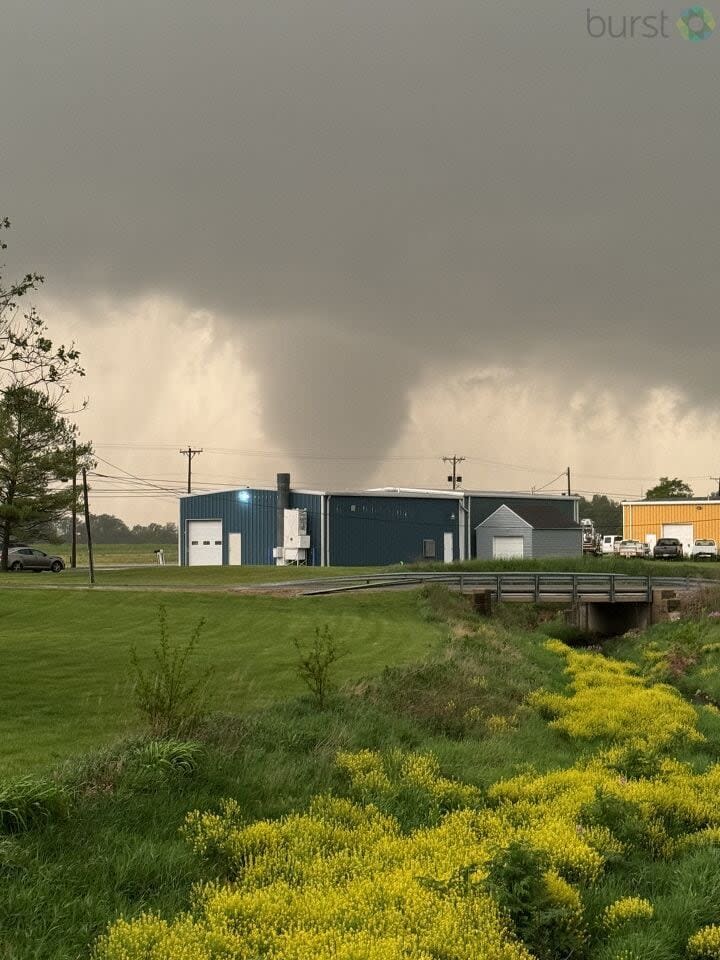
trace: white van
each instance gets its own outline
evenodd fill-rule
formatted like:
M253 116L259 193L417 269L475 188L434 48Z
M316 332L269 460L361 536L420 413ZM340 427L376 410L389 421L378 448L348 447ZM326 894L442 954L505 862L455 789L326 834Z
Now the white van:
M601 553L604 555L615 554L618 552L620 543L622 541L622 537L618 535L603 535L601 542Z

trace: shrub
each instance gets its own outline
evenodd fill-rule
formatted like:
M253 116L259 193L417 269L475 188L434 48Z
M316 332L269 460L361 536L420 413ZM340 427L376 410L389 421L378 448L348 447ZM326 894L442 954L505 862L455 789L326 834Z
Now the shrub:
M299 677L308 687L318 709L324 709L329 695L334 686L333 669L335 664L345 653L339 649L327 624L322 630L316 626L314 639L306 649L297 638L293 641L299 656L296 670Z
M20 832L47 821L56 816L64 816L67 806L67 795L60 785L49 779L33 777L24 777L0 785L0 831L8 833Z
M555 716L551 725L575 739L605 738L619 742L632 742L649 751L665 750L680 741L697 742L703 739L696 727L697 717L693 708L672 688L661 684L647 685L632 664L606 658L599 654L574 651L559 641L551 640L545 645L551 650L564 656L568 662L567 671L572 677L573 695L565 696L539 691L529 697L528 702L547 716Z
M691 936L688 942L688 956L694 960L720 960L720 926L716 925L709 925L698 930L695 934Z
M146 719L152 734L161 737L184 734L193 729L197 723L205 704L208 682L213 668L208 668L198 674L193 672L191 660L196 650L205 621L201 618L192 631L187 642L178 646L170 642L166 608L161 604L158 611L159 641L153 652L154 670L145 670L140 663L135 647L131 648L131 663L135 676L135 695L137 706Z
M649 900L638 897L627 897L616 900L606 908L603 915L604 925L611 930L633 921L644 921L652 919L654 912L653 906Z
M195 772L198 758L203 749L200 743L193 741L181 741L169 739L167 740L152 740L142 743L132 757L134 764L140 767L168 769L186 774L191 774Z
M337 764L349 777L352 794L365 803L372 803L385 813L395 817L405 829L437 823L443 814L451 810L478 805L482 796L478 788L442 776L437 758L430 754L411 753L395 750L383 755L366 749L354 753L342 752L337 755Z
M509 916L519 937L540 960L554 960L558 957L579 957L583 955L586 938L581 900L577 891L555 872L548 869L548 857L530 845L521 841L514 841L491 862L487 881L490 891L500 906Z
M585 826L606 827L623 846L638 847L646 840L647 830L639 806L600 785L595 788L595 795L592 801L583 806L580 813L580 823Z
M128 756L122 778L132 787L153 787L160 783L180 777L191 777L196 771L199 758L203 751L202 745L194 741L182 741L169 739L145 741L139 744Z

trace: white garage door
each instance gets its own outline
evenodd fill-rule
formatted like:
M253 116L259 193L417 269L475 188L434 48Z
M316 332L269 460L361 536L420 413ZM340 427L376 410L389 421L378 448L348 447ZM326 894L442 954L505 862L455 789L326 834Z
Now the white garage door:
M493 559L502 559L523 558L524 554L524 538L521 536L493 536Z
M188 521L188 564L201 566L222 565L222 521Z
M694 539L694 530L692 522L691 524L663 524L663 538L674 538L680 540L683 545L683 549L686 556L690 554Z

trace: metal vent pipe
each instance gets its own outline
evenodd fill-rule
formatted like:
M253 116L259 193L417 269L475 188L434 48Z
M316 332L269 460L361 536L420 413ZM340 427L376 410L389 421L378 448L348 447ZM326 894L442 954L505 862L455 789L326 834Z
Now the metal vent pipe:
M290 473L277 473L277 501L276 524L276 547L284 547L284 510L289 509L290 499Z

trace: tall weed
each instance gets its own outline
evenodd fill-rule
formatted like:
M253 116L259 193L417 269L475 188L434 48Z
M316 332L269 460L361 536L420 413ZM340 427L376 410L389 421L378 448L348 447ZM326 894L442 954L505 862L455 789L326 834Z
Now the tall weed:
M195 727L205 707L208 683L212 672L212 667L199 671L192 662L205 622L204 618L200 619L193 629L187 642L175 645L170 639L166 607L160 605L158 612L159 640L153 651L154 668L147 669L141 664L135 646L131 648L130 655L132 668L135 676L135 696L137 707L144 716L153 735L159 737L179 736L187 733Z
M67 808L67 795L61 786L52 780L36 777L23 777L0 785L0 832L11 833L22 832L58 816L63 816Z

